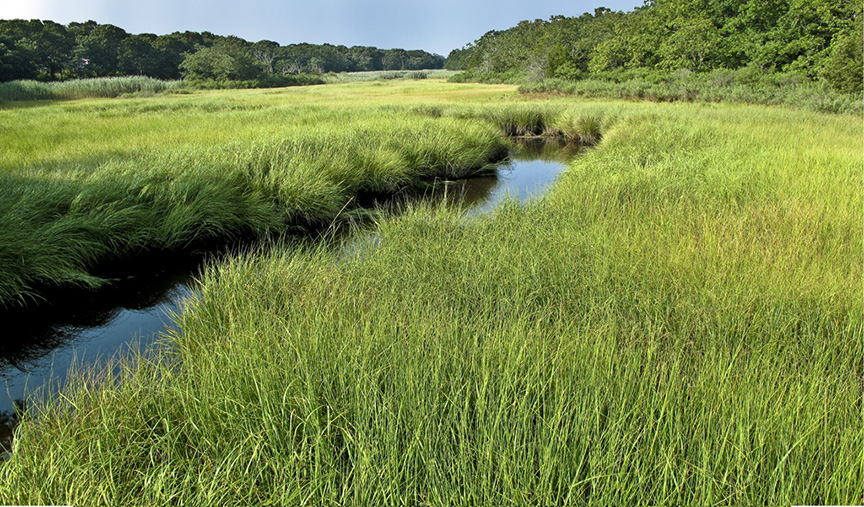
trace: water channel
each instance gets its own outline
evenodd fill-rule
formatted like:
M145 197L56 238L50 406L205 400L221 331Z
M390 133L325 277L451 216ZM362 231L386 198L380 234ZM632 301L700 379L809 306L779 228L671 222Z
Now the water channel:
M214 253L203 251L152 255L119 266L106 266L100 274L115 280L109 287L82 295L81 290L53 295L50 300L26 310L0 312L7 336L0 342L0 448L9 442L16 406L21 407L32 393L62 383L72 365L83 367L99 364L134 347L144 348L158 338L172 322L172 314L181 312L184 299L194 293L196 276ZM470 214L488 213L507 196L524 201L541 194L582 147L548 139L519 141L508 162L499 166L494 174L450 182L437 182L432 187L431 197L460 205Z

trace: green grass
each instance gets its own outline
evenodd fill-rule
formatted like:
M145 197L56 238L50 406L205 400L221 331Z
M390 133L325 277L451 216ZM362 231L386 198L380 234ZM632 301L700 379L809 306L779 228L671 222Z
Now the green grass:
M348 250L323 244L285 243L263 252L246 253L212 268L159 351L122 362L121 371L85 372L18 428L12 458L0 467L0 500L5 503L263 505L720 505L855 504L864 496L862 393L861 118L773 108L706 104L666 104L497 98L504 88L424 83L418 87L393 83L382 88L369 84L281 96L284 100L320 104L338 97L355 106L357 116L389 114L418 122L446 120L461 128L485 129L511 105L515 117L532 108L549 127L583 136L600 129L601 142L571 165L546 197L527 204L505 203L488 216L467 219L455 210L419 204L400 214L379 217L375 238ZM268 145L260 156L270 161L281 152ZM388 95L395 105L374 105Z
M185 248L206 241L251 235L278 234L292 228L316 226L332 221L360 192L395 193L427 179L461 177L483 169L491 162L506 157L506 146L493 127L464 119L413 114L403 106L350 105L336 109L306 104L298 109L286 104L273 105L284 92L269 95L261 92L223 99L219 95L91 102L4 111L0 118L9 150L0 162L0 305L26 304L46 287L75 284L95 287L105 282L90 274L99 263L149 250Z
M88 98L110 98L125 95L134 95L147 96L166 91L176 91L183 87L182 81L165 81L143 76L129 76L127 77L115 77L73 80L49 83L26 80L0 83L0 101L62 100Z

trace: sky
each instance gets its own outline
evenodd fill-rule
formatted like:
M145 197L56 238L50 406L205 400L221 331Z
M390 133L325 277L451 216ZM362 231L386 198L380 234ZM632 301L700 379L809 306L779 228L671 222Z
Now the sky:
M521 20L548 19L553 15L576 16L601 6L616 10L628 11L643 4L642 0L460 0L380 0L362 1L338 0L158 0L0 0L0 19L43 19L65 24L90 20L116 25L130 33L154 33L159 35L179 31L208 31L220 35L234 35L252 42L267 39L284 45L302 42L373 46L381 48L422 49L446 56L450 51L478 39L489 30L501 30L514 26Z

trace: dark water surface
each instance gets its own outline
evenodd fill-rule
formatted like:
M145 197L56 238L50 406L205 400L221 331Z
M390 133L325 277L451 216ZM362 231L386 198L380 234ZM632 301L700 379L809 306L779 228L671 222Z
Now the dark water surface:
M104 361L122 350L137 339L149 343L171 322L170 313L180 311L182 300L193 292L193 279L204 262L205 254L176 253L147 256L113 268L107 268L99 274L114 281L110 286L91 292L78 290L58 291L31 309L7 311L0 313L5 335L0 342L0 413L10 411L36 389L52 379L62 379L72 364L86 365Z
M101 275L118 280L109 287L91 292L73 291L55 294L47 301L32 309L0 312L4 335L0 343L0 446L10 438L16 406L24 407L27 398L40 389L63 381L71 366L95 365L135 347L145 347L157 339L172 322L171 314L181 312L183 300L195 292L195 278L210 255L204 252L152 255L107 268ZM436 182L433 187L434 197L458 204L473 214L487 213L508 196L524 201L543 193L581 147L542 139L516 142L520 149L511 154L510 161L498 167L497 174L449 182Z
M447 200L455 204L459 204L471 214L481 214L490 212L505 198L514 198L520 201L526 201L545 192L564 168L567 161L572 160L581 149L580 145L565 142L557 139L538 138L517 139L518 151L511 152L509 161L498 166L496 174L442 183L446 186ZM440 194L440 190L435 191Z

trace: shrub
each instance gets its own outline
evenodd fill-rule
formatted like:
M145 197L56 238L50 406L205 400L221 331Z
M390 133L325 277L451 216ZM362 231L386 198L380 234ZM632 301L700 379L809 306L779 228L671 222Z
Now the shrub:
M864 36L862 36L862 18L859 17L856 29L850 34L836 38L831 47L831 52L821 76L836 90L842 93L851 93L860 94L864 89L864 54L862 54L862 45L864 45Z

